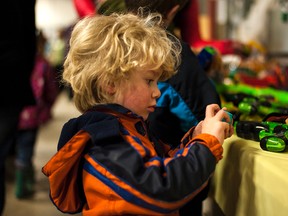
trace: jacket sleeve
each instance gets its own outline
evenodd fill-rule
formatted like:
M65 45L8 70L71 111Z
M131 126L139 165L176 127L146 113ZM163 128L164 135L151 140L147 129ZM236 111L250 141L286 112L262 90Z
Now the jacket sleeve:
M183 146L192 144L195 142L199 142L207 147L212 153L215 157L216 161L217 162L222 159L223 149L222 145L219 143L217 138L211 135L207 134L200 134L194 137L193 136L193 132L195 128L196 127L192 127L184 136L181 141L181 145Z

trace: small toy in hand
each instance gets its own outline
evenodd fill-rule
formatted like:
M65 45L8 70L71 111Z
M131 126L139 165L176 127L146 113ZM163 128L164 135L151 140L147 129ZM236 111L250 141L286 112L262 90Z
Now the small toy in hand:
M228 115L230 119L230 120L228 123L225 118L222 119L223 122L227 122L227 123L232 124L233 120L233 114L227 111L225 111Z

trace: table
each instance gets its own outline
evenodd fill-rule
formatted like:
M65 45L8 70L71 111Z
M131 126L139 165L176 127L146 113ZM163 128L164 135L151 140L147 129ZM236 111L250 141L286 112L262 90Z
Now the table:
M259 142L242 139L235 135L225 140L223 145L224 151L224 158L218 162L216 169L215 174L211 182L211 194L223 212L227 216L271 216L275 215L280 216L288 216L288 149L284 152L278 153L265 151L260 148Z

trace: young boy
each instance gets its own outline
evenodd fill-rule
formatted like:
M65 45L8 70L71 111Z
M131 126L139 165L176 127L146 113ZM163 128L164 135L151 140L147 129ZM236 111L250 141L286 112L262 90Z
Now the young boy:
M158 14L151 14L144 18L131 14L113 14L109 16L92 16L79 21L74 28L70 41L70 49L64 64L63 80L73 88L75 105L83 114L77 118L72 119L65 124L62 130L58 145L58 151L42 169L43 173L49 177L51 199L59 210L66 213L73 213L82 212L84 216L91 215L179 215L178 209L187 203L204 188L213 174L216 164L222 157L224 139L232 135L233 127L226 122L222 122L223 118L229 120L229 116L216 103L207 106L205 119L195 127L190 129L176 148L172 149L163 143L159 143L148 131L146 121L148 117L155 109L157 99L161 95L156 83L173 76L180 62L181 45L179 41L164 30L162 17Z
M190 45L181 40L182 49L181 54L181 63L179 67L178 73L173 76L164 82L159 82L158 86L161 92L161 96L157 101L156 111L150 114L148 119L150 131L155 134L163 141L170 144L172 146L177 146L179 142L186 132L190 128L196 125L205 118L205 110L207 105L212 104L217 104L221 106L220 98L214 86L204 70L200 65L195 53L191 50ZM140 7L144 7L147 11L158 12L162 14L166 26L169 26L170 31L173 31L173 23L175 22L175 18L187 4L190 0L142 0L138 1L134 0L125 0L126 10L136 13ZM209 190L209 183L206 188L201 191L196 197L180 209L180 216L185 216L189 215L198 216L202 216L202 202L207 198Z

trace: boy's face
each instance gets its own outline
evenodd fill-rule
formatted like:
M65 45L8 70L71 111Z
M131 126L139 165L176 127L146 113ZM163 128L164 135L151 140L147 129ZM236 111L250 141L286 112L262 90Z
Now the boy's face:
M120 92L115 100L115 103L119 104L127 108L138 115L143 117L145 121L151 112L154 112L156 104L156 99L160 97L161 93L158 88L157 83L161 73L153 71L146 70L140 71L132 72L130 77L128 81L120 85L119 90Z

